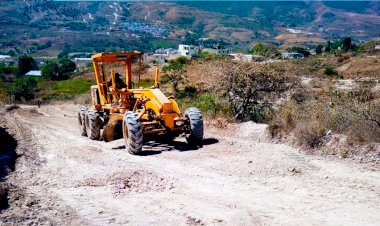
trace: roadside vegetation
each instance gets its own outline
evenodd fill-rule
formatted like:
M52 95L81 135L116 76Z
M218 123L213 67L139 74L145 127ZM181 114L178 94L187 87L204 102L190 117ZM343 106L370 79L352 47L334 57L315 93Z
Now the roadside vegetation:
M88 69L78 70L76 64L68 58L62 58L58 60L50 61L40 67L32 57L28 56L20 56L18 59L18 65L0 65L0 101L6 103L12 102L33 103L38 99L46 101L55 100L68 100L73 98L77 95L89 93L89 87L94 83L93 79L86 76L80 76L86 73ZM41 77L28 76L24 75L31 70L41 70L42 74Z
M373 51L374 45L355 46L349 43L350 39L343 39L336 42L330 42L323 46L323 51L316 55L300 60L291 60L276 62L235 62L225 58L205 59L201 58L190 61L172 61L167 65L161 78L161 85L166 92L175 96L183 108L195 106L201 109L205 116L211 119L224 118L232 122L239 122L249 120L268 124L268 131L273 138L290 142L314 152L321 152L345 158L357 156L364 161L380 161L380 88L379 84L380 74L379 51ZM259 52L267 54L272 51L263 45L257 45L252 49L253 53ZM292 48L303 52L305 49ZM273 52L268 56L276 56ZM324 51L329 46L329 52Z

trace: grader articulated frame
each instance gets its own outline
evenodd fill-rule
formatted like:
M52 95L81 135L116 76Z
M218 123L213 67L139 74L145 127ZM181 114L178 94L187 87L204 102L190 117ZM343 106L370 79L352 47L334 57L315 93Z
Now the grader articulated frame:
M162 93L158 87L159 79L159 68L155 68L154 85L148 88L135 88L132 78L136 77L140 80L142 60L142 53L138 52L119 52L115 53L99 53L92 56L94 72L97 85L91 86L91 93L92 103L91 107L80 106L78 112L78 118L80 134L94 140L103 140L107 142L116 139L123 138L125 141L126 149L132 154L137 154L142 151L143 139L144 135L149 134L169 133L175 135L186 134L188 142L195 144L200 144L203 138L203 121L201 112L196 108L188 108L182 113L173 97L167 97ZM119 78L119 74L115 72L116 66L119 71L120 67L124 68L125 74L125 83ZM134 69L132 65L137 66L137 75L133 74Z

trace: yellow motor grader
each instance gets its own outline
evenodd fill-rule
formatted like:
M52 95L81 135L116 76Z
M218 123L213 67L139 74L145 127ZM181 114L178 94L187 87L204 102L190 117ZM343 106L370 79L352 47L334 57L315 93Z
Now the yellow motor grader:
M203 122L202 113L196 108L188 108L182 113L173 97L167 97L159 90L159 68L155 68L154 83L150 88L135 87L135 82L131 79L138 77L139 83L140 81L142 66L142 53L138 52L118 52L114 53L99 53L92 56L94 72L97 84L91 87L92 107L80 106L78 112L78 119L80 132L82 136L88 136L90 139L97 140L111 141L116 139L123 138L125 142L126 149L132 154L137 154L142 151L144 135L169 133L177 136L181 134L186 134L187 141L192 144L198 145L202 142L203 136ZM125 81L121 80L120 69L125 75Z

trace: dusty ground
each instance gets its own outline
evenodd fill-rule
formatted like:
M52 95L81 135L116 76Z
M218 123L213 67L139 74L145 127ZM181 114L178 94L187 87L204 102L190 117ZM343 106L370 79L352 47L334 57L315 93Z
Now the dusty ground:
M187 225L380 225L380 173L378 167L347 160L310 155L286 145L273 143L266 137L265 126L252 123L230 124L224 129L218 129L211 126L206 127L204 147L194 150L187 146L184 138L179 138L173 141L149 142L144 147L146 153L142 156L134 156L125 152L122 140L106 143L92 140L79 136L74 105L44 106L37 111L32 107L25 106L4 115L4 109L0 110L3 116L0 122L0 127L8 127L7 131L18 140L17 151L20 156L17 161L16 170L8 176L7 181L10 187L9 200L10 207L0 214L0 220L3 225Z

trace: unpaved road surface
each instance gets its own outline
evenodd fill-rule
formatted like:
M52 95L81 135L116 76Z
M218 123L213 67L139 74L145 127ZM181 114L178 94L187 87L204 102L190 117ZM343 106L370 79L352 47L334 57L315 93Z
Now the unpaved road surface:
M122 140L106 143L79 136L75 114L77 106L67 105L44 106L36 111L34 107L25 106L9 113L3 113L1 124L18 142L17 151L21 156L17 159L16 170L9 175L7 180L11 187L9 193L10 207L0 214L2 225L201 225L380 225L380 173L378 167L347 160L310 155L284 144L276 144L266 137L265 126L252 123L230 124L222 129L206 125L205 139L203 147L196 149L187 146L184 138L178 138L173 141L150 141L144 145L145 154L141 156L134 156L127 153Z

